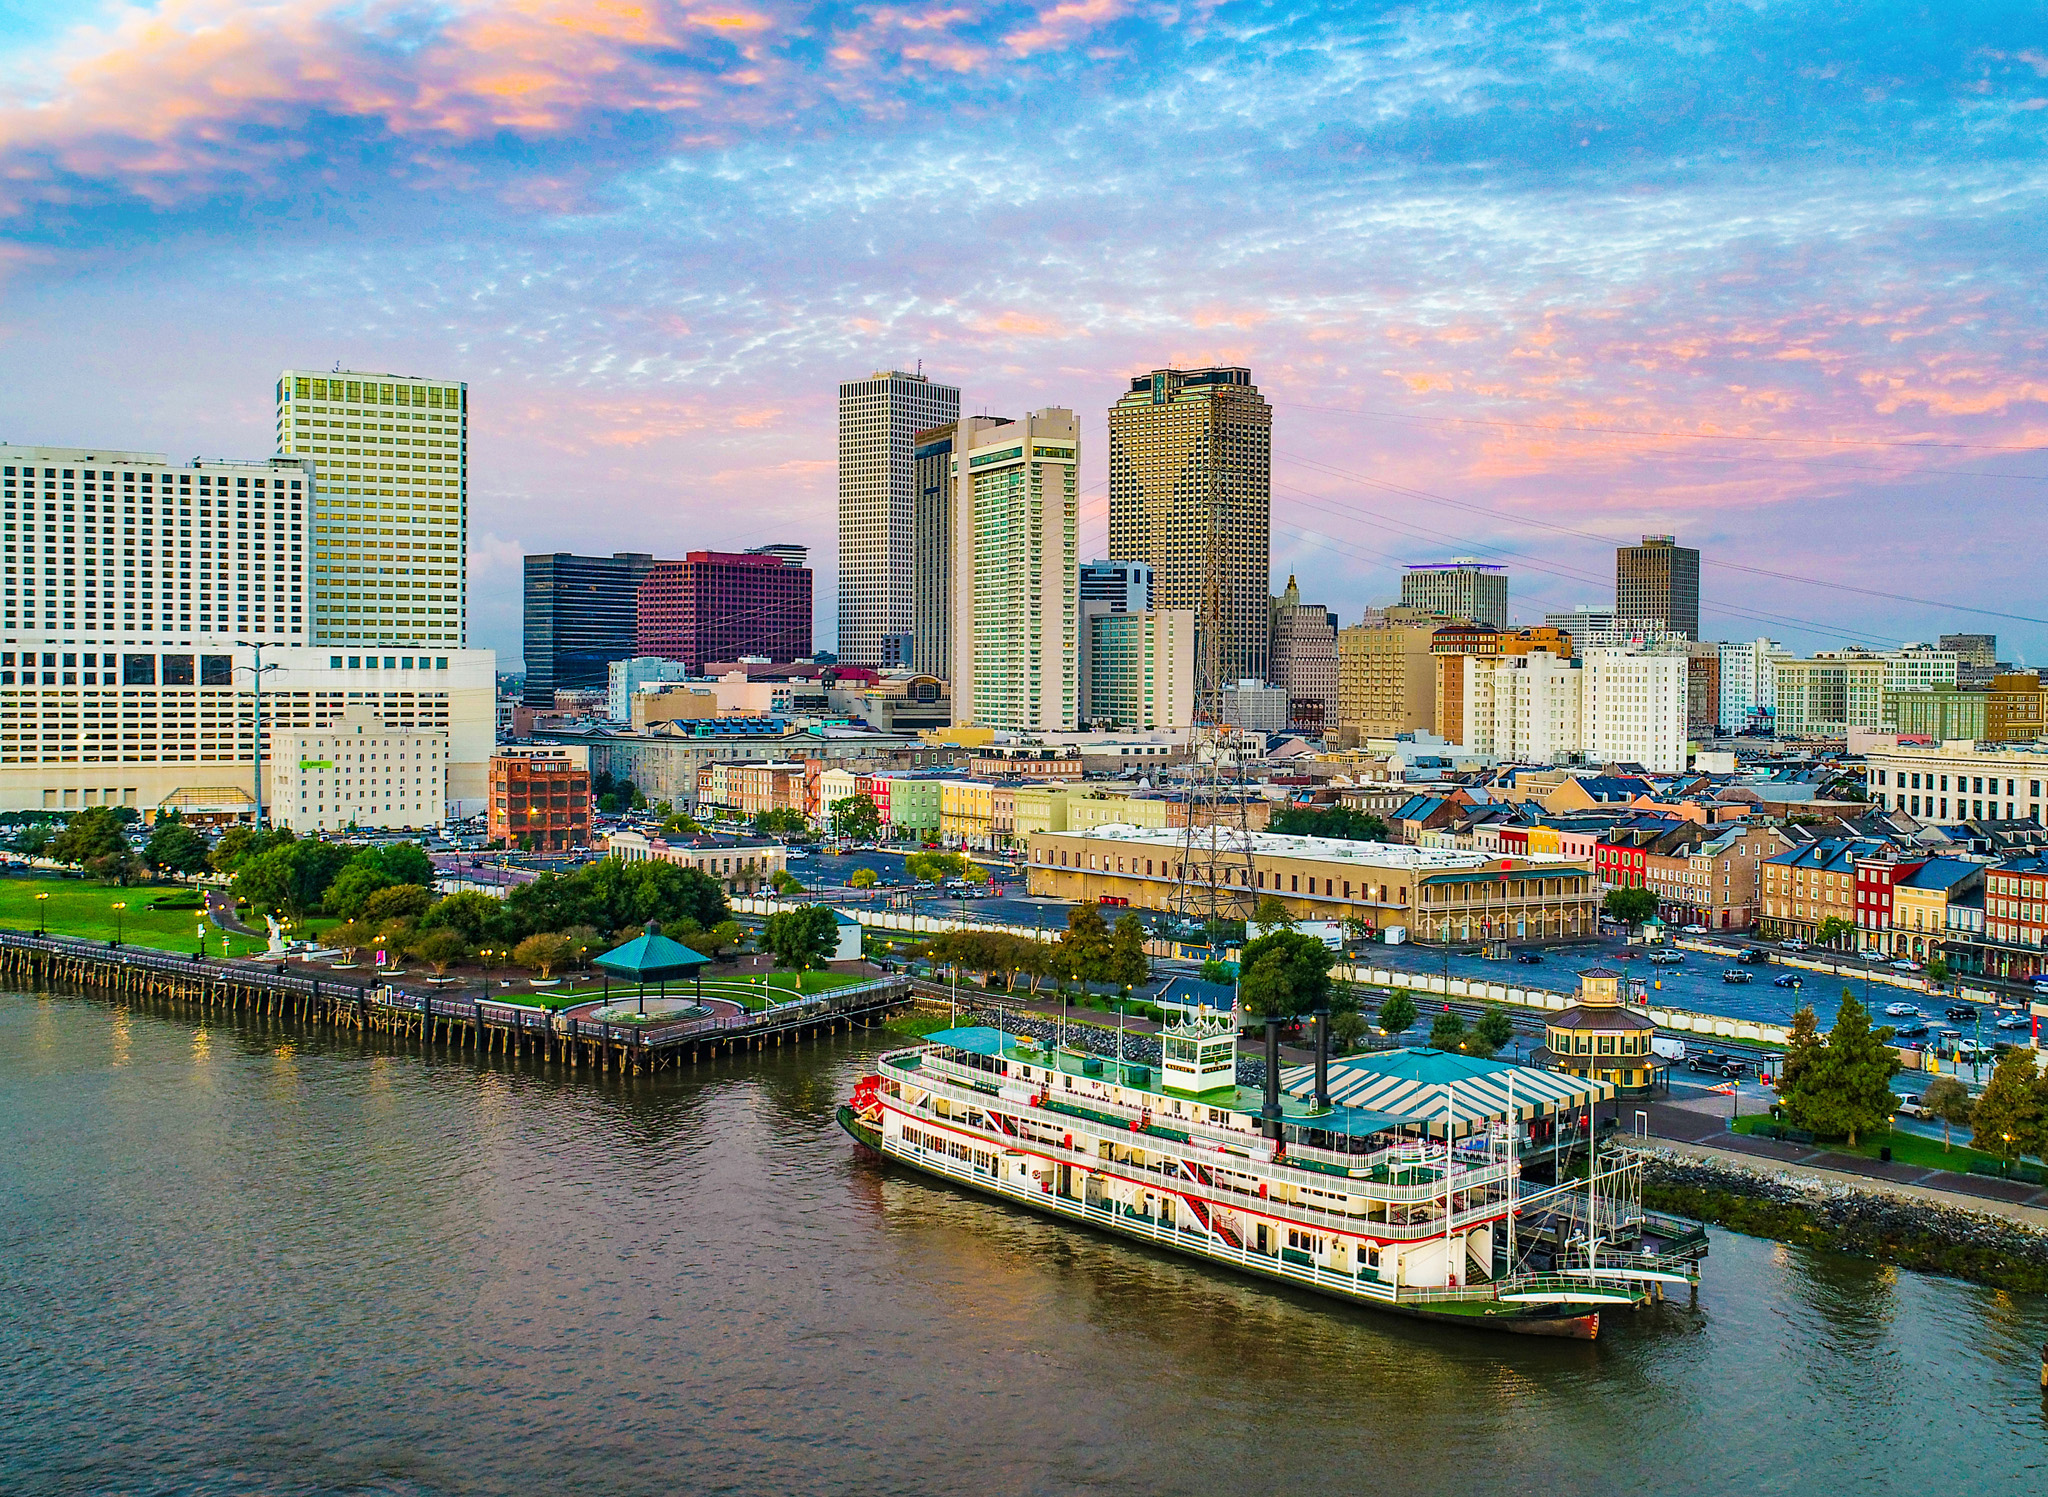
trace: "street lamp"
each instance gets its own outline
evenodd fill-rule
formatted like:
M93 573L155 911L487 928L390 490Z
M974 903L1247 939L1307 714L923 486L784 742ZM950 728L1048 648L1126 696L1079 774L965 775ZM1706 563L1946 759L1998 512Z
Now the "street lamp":
M114 944L117 948L122 944L123 936L123 913L127 906L125 901L112 903L111 908L115 914L117 932Z
M263 824L263 794L262 775L264 752L261 688L264 674L283 668L275 663L267 667L262 664L261 655L265 645L259 641L252 646L243 642L245 647L253 649L254 663L251 667L234 667L238 671L245 671L252 675L252 690L254 701L254 827L260 831Z
M40 892L35 895L38 905L38 936L46 935L46 902L50 897L47 892Z

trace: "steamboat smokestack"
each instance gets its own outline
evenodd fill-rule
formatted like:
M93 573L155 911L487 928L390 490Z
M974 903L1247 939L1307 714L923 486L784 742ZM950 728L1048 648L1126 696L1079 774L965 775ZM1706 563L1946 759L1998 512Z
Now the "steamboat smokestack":
M1265 1020L1265 1068L1264 1101L1261 1115L1264 1134L1268 1139L1278 1141L1283 1137L1280 1097L1280 1069L1279 1040L1281 1020L1278 1016L1268 1016Z
M1328 1073L1330 1010L1325 1006L1315 1010L1315 1049L1314 1100L1319 1106L1327 1108L1331 1105L1328 1081Z

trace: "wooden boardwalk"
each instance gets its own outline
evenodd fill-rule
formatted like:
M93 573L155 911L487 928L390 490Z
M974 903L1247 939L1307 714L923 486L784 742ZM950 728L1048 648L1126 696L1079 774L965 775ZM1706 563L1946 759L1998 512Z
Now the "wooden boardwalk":
M912 1000L907 980L891 977L838 988L755 1012L658 1023L611 1023L567 1017L536 1008L469 996L415 992L389 985L363 985L236 962L196 959L162 951L0 930L0 981L23 988L60 987L117 997L152 998L410 1039L452 1049L527 1057L573 1071L645 1075L715 1058L874 1026Z

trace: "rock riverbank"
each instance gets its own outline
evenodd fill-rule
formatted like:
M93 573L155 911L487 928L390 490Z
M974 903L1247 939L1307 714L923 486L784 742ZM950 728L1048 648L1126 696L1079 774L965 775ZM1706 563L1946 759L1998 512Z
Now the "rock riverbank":
M1758 1237L1844 1252L1919 1271L1937 1273L2005 1290L2048 1293L2048 1234L2006 1218L1893 1194L1800 1180L1784 1174L1661 1152L1645 1149L1644 1201L1650 1208L1700 1220Z

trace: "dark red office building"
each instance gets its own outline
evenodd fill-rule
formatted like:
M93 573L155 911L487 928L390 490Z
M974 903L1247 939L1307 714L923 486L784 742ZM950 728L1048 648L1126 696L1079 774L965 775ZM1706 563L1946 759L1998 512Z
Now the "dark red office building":
M770 553L688 552L684 560L659 562L646 574L639 587L636 653L684 662L694 671L709 661L760 655L781 663L811 655L812 572Z

